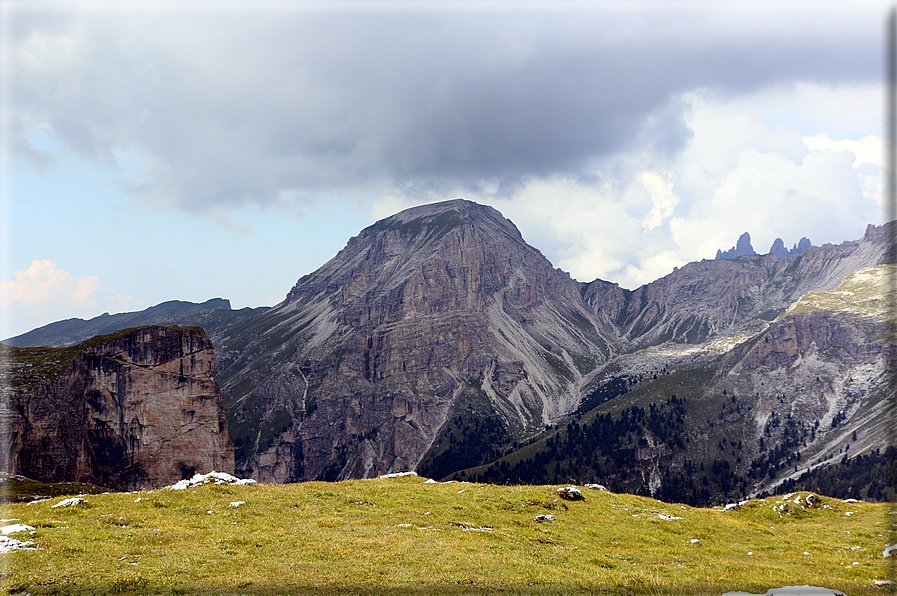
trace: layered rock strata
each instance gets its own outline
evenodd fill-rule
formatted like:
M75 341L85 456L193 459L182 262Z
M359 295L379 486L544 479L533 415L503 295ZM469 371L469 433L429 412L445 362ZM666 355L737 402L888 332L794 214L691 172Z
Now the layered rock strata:
M215 470L233 473L233 449L229 437L220 391L212 376L216 357L211 342L202 329L149 326L100 336L70 348L3 348L3 366L6 379L3 416L5 444L0 451L0 470L46 482L85 482L122 490L143 489L170 484L199 471Z

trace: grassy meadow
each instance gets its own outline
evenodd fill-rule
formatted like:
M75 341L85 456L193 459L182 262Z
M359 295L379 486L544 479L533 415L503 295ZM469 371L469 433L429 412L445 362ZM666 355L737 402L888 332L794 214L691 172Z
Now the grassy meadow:
M805 584L838 589L850 596L895 593L893 586L879 587L874 582L894 576L882 551L897 540L897 518L891 505L842 501L821 496L808 508L805 493L755 500L728 511L693 508L640 497L582 488L585 501L565 501L552 486L499 486L464 483L425 483L423 478L408 476L384 479L285 485L205 485L191 489L86 495L78 506L52 508L64 498L3 506L4 525L19 523L33 526L35 531L12 534L15 539L32 541L35 548L0 554L3 570L1 588L12 594L398 594L412 596L431 594L692 594L717 596L732 589L764 594L768 588ZM534 521L538 515L554 515L555 521Z

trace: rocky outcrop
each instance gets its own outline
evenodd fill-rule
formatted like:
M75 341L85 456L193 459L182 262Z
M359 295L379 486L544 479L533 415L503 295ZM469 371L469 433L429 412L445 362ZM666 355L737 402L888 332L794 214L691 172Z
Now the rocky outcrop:
M809 239L803 236L797 245L796 243L790 250L786 248L782 239L780 238L776 238L771 247L769 252L777 257L778 260L782 260L788 257L806 252L812 245Z
M205 332L197 328L171 328L152 326L126 330L99 337L69 348L3 348L4 386L3 436L6 443L0 450L0 470L46 482L84 482L124 490L152 488L170 484L201 470L233 471L233 449L229 438L220 391L212 376L215 365L214 349Z
M735 247L733 247L725 251L718 249L715 259L732 259L737 257L756 254L751 244L750 236L748 232L744 232L738 239Z

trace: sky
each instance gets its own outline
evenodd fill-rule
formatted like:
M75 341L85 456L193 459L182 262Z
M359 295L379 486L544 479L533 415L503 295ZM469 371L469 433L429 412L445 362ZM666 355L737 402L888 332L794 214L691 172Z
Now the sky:
M585 282L600 278L633 290L691 261L714 257L747 230L758 253L766 253L778 236L790 247L806 236L816 245L859 239L868 224L883 224L883 41L888 3L876 1L590 2L165 1L116 3L0 0L0 210L3 240L0 267L0 337L10 337L56 320L138 310L169 300L229 299L235 308L278 304L300 277L319 268L363 228L406 207L460 197L496 207L556 266Z

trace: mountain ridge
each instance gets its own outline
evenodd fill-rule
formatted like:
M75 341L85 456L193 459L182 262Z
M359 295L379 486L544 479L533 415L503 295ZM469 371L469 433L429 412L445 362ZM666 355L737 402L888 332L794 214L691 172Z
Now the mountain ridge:
M495 209L462 199L411 208L368 226L318 270L300 278L279 305L269 309L208 317L219 363L217 372L235 448L237 473L270 482L363 477L414 469L438 475L490 463L542 431L600 407L614 416L638 404L623 396L631 391L670 402L663 380L675 369L695 371L678 375L696 396L730 377L731 383L761 387L762 376L780 368L776 354L785 354L791 363L782 370L811 371L820 350L804 343L798 352L771 350L744 373L743 352L768 336L795 302L811 291L831 291L856 269L892 262L895 223L869 227L859 240L812 248L780 260L773 254L693 262L633 291L607 281L578 282L554 266ZM857 363L839 367L826 355L822 392L828 424L839 413L831 409L847 390L878 394L879 384L867 374L860 385L845 383ZM676 484L661 473L675 452L656 437L644 437L651 457L633 460L641 481L628 489L657 491ZM855 350L867 324L843 314L807 316L848 342L821 350ZM700 425L718 420L685 412L680 433L704 441ZM741 440L760 469L771 461L757 443ZM742 417L745 436L764 432L765 419ZM709 487L721 495L723 485L711 479ZM882 363L861 363L882 373ZM719 396L704 396L720 408ZM788 413L772 407L765 415Z

